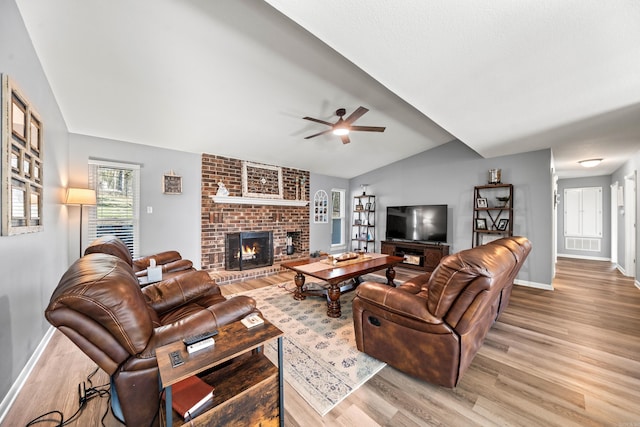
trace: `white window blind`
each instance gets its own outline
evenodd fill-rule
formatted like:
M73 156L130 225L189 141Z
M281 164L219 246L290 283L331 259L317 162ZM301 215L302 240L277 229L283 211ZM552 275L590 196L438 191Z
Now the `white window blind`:
M127 246L133 257L139 257L139 198L140 188L139 181L140 169L139 165L89 160L89 187L96 190L97 205L90 207L88 214L88 229L89 241L105 235L114 235L121 239Z

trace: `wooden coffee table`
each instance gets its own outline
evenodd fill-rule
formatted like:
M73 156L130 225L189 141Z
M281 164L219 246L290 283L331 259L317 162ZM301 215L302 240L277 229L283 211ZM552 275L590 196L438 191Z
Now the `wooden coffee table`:
M336 318L341 316L340 297L342 293L352 290L360 283L360 276L386 268L386 277L388 286L394 286L395 271L393 267L403 261L401 257L372 253L368 253L361 257L351 260L333 263L326 258L320 260L308 258L281 263L282 266L296 272L295 281L296 287L293 298L297 300L304 300L308 295L321 296L327 296L327 316ZM329 284L328 289L316 290L304 290L305 276L310 276L324 281ZM354 278L353 282L340 286L341 283Z

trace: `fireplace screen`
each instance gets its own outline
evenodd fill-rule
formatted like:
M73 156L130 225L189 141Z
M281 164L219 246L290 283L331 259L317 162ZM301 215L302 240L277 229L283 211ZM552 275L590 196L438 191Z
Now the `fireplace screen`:
M225 244L225 266L226 270L246 270L261 267L273 265L273 239L271 230L264 232L250 232L230 233L226 235Z

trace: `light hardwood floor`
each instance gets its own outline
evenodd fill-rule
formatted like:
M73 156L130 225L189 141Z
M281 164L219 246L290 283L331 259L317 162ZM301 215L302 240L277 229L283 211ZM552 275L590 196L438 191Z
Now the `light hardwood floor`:
M630 278L625 278L607 262L560 259L553 292L515 286L509 306L492 328L471 366L456 389L447 389L415 380L388 366L322 418L289 386L285 385L286 426L489 426L597 426L640 427L640 291ZM4 421L2 426L24 426L28 421L45 412L56 409L69 418L78 407L77 387L96 366L61 334L57 331ZM90 401L73 426L98 426L107 406L107 399L96 398ZM226 294L290 280L290 273L223 287ZM93 379L95 385L107 382L107 376L99 370ZM109 412L104 421L105 426L120 426ZM415 273L403 269L396 278L404 280ZM42 423L38 426L52 426L56 423Z

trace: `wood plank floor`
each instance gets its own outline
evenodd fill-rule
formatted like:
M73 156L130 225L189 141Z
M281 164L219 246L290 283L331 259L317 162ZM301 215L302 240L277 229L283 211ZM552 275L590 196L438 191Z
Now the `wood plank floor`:
M607 262L559 259L554 292L515 286L509 306L490 331L485 342L457 389L446 389L415 380L390 367L384 369L322 418L287 384L285 390L286 426L502 426L640 426L640 291L630 278L625 278ZM78 408L77 387L96 366L61 334L57 332L3 422L2 426L22 426L40 414L56 409L69 418ZM107 407L107 399L94 398L90 401L77 420L69 425L98 427ZM285 274L223 287L226 294L290 280L293 275ZM106 383L108 377L100 371L92 378L95 385ZM109 412L104 419L104 426L121 426ZM402 269L396 279L404 280L416 273ZM57 425L51 422L37 424L43 426Z

